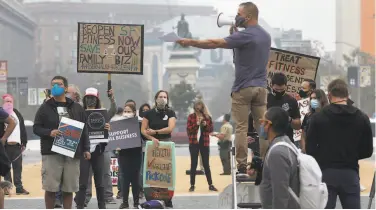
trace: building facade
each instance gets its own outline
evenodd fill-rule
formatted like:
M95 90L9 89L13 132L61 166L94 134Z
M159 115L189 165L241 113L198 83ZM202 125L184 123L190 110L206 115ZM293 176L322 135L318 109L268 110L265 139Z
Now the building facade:
M38 29L36 33L37 57L37 65L40 73L50 78L54 75L58 74L68 76L73 83L77 83L84 87L90 86L92 81L87 78L87 81L82 79L82 74L77 75L76 63L77 57L77 22L110 23L135 24L144 24L145 28L145 34L153 30L153 27L182 13L193 15L207 15L213 13L214 9L209 6L193 6L153 4L152 0L147 3L143 2L139 4L137 2L115 3L109 1L108 3L89 1L55 1L27 0L25 5L35 18L38 24ZM149 96L162 86L162 73L157 73L161 70L162 62L162 57L159 48L163 43L155 43L155 37L152 38L145 36L145 44L144 53L145 57L144 64L145 69L144 72L147 81L152 81L152 85L148 84L141 87L148 89L142 91L149 91ZM38 83L42 87L46 87L49 81L47 79ZM100 77L100 75L89 75L85 74L85 78L90 77ZM159 71L155 71L157 65Z
M276 43L278 46L278 48L290 51L309 55L313 55L315 53L312 48L312 41L310 40L303 40L303 35L301 30L296 30L292 29L288 30L285 30L275 29L279 31L279 35L276 39Z
M0 0L0 34L1 38L0 45L0 61L6 61L7 64L5 68L7 69L6 81L1 81L0 94L9 93L13 95L15 99L15 106L22 111L27 109L28 101L28 86L32 81L29 79L35 74L34 69L35 62L34 33L36 26L36 24L31 16L25 11L27 11L23 6L21 1L7 0Z
M375 0L361 0L361 25L360 50L374 57L375 57Z

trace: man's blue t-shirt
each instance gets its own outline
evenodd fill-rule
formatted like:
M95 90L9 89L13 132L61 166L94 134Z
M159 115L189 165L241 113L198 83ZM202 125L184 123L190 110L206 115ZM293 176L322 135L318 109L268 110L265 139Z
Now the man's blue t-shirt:
M271 38L268 32L258 25L253 26L249 26L242 31L235 32L231 35L225 38L228 48L233 49L235 54L234 58L235 70L235 80L232 88L232 92L237 92L241 89L249 87L267 87L267 69L266 69L269 58L270 49L271 45Z

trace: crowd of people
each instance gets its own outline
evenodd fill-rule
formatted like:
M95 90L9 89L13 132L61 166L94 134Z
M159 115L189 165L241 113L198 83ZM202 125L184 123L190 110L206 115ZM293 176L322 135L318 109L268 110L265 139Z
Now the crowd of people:
M299 195L301 178L299 174L299 157L294 154L298 151L313 157L318 164L328 191L328 201L325 208L335 208L338 195L343 208L360 209L359 160L371 157L373 153L373 136L369 118L360 110L354 106L350 98L347 84L341 79L334 80L328 85L327 94L322 89L317 89L314 80L304 80L298 93L294 95L287 92L287 76L280 72L275 72L270 80L270 87L267 83L267 67L271 44L271 37L258 23L258 7L249 1L239 5L238 13L235 20L235 25L231 27L229 36L223 39L213 39L203 40L181 39L176 42L182 45L206 49L219 48L234 49L235 78L231 95L231 114L224 115L223 124L219 133L214 132L212 119L208 109L201 99L193 104L194 112L188 116L186 129L189 140L189 149L191 161L190 174L190 192L195 191L195 180L199 156L208 184L209 191L218 191L213 182L209 163L210 153L210 136L217 136L223 170L222 175L231 175L230 154L232 127L229 120L231 115L235 124L235 155L239 174L253 174L254 170L248 168L248 144L253 138L250 134L257 133L258 145L253 154L258 154L263 161L262 168L257 172L260 182L261 207L282 209L302 207L292 194ZM86 123L86 110L103 108L97 88L87 88L82 98L76 85L68 85L67 79L61 76L55 76L51 81L50 93L35 115L33 132L41 138L42 169L41 173L46 208L62 207L71 209L74 200L78 209L86 208L91 198L91 182L93 176L99 208L104 210L107 203L114 203L110 167L111 157L117 156L119 165L118 193L116 197L122 200L121 209L129 208L129 190L132 185L133 207L138 207L143 196L142 170L145 154L145 141L152 141L157 148L159 143L172 141L171 136L176 124L176 114L170 106L168 92L163 90L157 92L152 105L144 104L139 107L138 117L135 101L128 99L123 107L117 107L113 91L107 91L112 105L108 111L110 119L104 128L110 131L112 122L124 119L136 118L140 121L141 147L125 149L118 148L114 151L106 150L107 143L93 143L89 141L87 127L84 127L74 158L58 154L51 150L55 137L63 134L58 129L60 121L63 117ZM24 188L21 180L22 168L22 154L27 144L26 132L22 116L13 106L13 97L8 94L3 96L3 109L0 109L0 175L15 185L17 194L30 194ZM309 111L302 120L298 100L309 98ZM300 141L294 141L294 130L302 130ZM4 208L4 191L0 187L0 208ZM165 201L166 207L173 207L172 198ZM269 149L283 142L290 146ZM9 170L13 166L13 180ZM238 26L245 29L238 32Z

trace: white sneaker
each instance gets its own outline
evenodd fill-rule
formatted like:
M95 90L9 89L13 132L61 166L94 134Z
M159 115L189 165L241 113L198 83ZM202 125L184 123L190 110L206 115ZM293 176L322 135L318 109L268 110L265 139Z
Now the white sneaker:
M366 190L367 188L362 185L360 185L360 191L362 192Z

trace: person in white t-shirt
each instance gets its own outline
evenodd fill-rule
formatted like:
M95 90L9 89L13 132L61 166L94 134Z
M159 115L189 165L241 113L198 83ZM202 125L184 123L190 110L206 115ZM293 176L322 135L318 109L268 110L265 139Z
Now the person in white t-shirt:
M2 107L16 123L16 126L12 133L8 138L5 147L6 152L9 158L12 163L13 173L13 181L12 179L12 175L10 171L5 177L5 181L6 180L14 184L16 188L16 195L27 195L30 193L24 189L22 182L22 154L26 147L27 141L27 135L23 117L19 111L13 107L14 103L13 97L9 94L2 95L3 103ZM0 128L3 132L7 125L3 123Z

